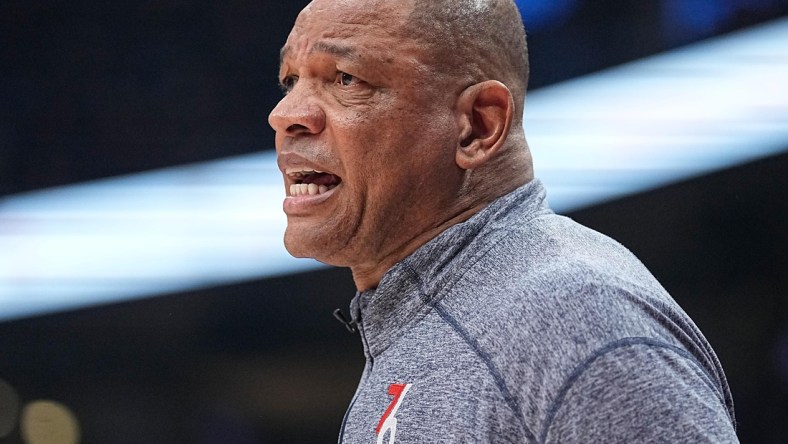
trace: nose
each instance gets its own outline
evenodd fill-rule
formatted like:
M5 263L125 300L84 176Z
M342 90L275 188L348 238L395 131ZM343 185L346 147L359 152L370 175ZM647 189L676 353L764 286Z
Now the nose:
M325 114L322 108L318 104L314 95L306 85L302 86L306 82L301 81L284 97L280 101L271 112L268 119L270 126L280 135L291 137L302 135L317 134L323 131L325 124Z

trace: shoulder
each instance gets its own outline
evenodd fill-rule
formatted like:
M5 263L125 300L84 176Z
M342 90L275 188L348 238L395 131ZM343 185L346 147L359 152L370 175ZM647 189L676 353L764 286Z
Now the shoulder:
M623 338L647 337L685 348L693 342L703 342L691 320L639 260L623 246L606 236L561 216L545 215L521 224L502 226L487 235L488 241L478 248L477 256L463 265L454 276L455 280L445 287L444 304L459 314L459 320L495 324L506 337L512 338L511 346L516 348L528 343L539 343L541 348L528 356L538 357L563 348L564 356L582 357Z
M479 242L469 245L470 251L453 273L453 280L446 283L443 290L459 303L470 303L481 298L490 309L500 310L496 316L512 316L530 320L537 315L541 319L550 319L557 316L585 316L604 311L608 317L615 314L627 317L638 316L638 310L632 310L632 304L658 305L660 310L677 310L678 306L642 263L626 248L609 237L581 225L565 217L549 214L518 223L502 223L480 236Z
M633 338L613 343L590 356L567 377L545 412L544 420L538 432L540 442L651 442L655 440L670 442L737 442L734 427L734 421L725 390L718 385L695 359L682 349L646 338Z

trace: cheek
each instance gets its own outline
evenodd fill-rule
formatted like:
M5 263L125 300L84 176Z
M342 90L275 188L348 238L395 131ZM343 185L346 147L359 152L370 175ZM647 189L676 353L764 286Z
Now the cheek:
M402 183L406 181L413 185L417 185L423 174L450 167L454 160L452 137L456 124L449 110L439 109L434 105L430 107L417 101L408 102L396 97L386 103L347 115L335 121L336 141L345 171L354 186L369 189L382 187L384 192L390 192L391 186L407 186Z

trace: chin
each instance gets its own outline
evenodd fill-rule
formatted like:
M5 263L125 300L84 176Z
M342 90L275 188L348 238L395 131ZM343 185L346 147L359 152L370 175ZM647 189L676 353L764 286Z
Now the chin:
M317 236L299 232L288 227L285 233L284 240L285 247L289 254L297 258L308 258L317 260L328 265L340 265L331 260L331 239L327 239L323 236Z
M284 244L286 249L291 256L298 258L315 258L316 252L314 248L308 248L301 239L299 239L292 235L288 235L286 232L284 240Z

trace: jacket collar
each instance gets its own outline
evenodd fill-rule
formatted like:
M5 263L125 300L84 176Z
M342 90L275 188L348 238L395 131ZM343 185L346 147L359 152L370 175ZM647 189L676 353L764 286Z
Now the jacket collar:
M466 221L449 228L431 240L386 272L377 288L357 293L351 303L351 315L361 331L367 358L375 358L387 349L397 338L407 324L426 315L435 303L448 293L461 275L463 269L475 256L486 254L487 247L506 234L507 225L521 223L526 219L550 211L547 205L545 189L539 180L534 180L499 198Z

